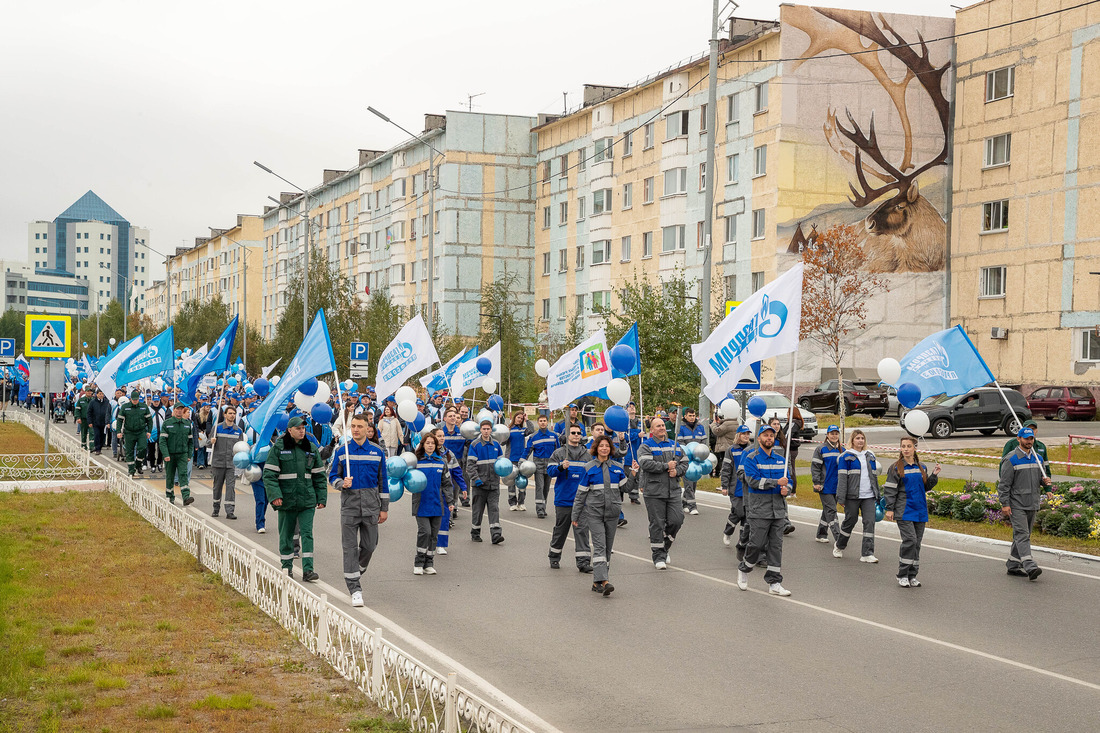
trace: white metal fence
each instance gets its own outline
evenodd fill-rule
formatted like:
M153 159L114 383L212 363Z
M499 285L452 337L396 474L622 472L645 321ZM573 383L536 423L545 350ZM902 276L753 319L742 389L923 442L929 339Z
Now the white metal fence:
M111 467L105 469L107 488L134 510L298 638L312 652L318 655L383 709L409 722L411 730L434 732L520 733L532 730L458 683L456 673L440 674L386 640L381 628L370 629L329 602L326 595L314 595L280 569L233 539L229 531L220 532L201 517L167 502L162 494L130 479L124 471ZM86 455L75 438L61 431L51 431L51 441L68 456L74 452L84 454L85 465L100 467ZM42 417L16 410L17 420L41 434L44 430Z
M58 429L51 431L51 451L48 455L43 453L23 454L0 454L0 481L14 482L17 487L25 484L39 487L69 483L80 479L103 480L107 473L102 466L91 459L89 453L81 448L79 440L67 432ZM4 420L27 426L41 435L44 430L44 418L20 408L5 410Z

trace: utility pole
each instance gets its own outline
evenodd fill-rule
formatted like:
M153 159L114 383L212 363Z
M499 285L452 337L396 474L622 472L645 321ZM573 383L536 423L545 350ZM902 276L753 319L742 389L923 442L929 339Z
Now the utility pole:
M700 326L701 342L706 340L710 333L710 315L713 256L714 193L716 176L715 163L717 87L718 53L719 49L719 0L713 0L708 83L708 101L706 115L706 178L704 226L703 270L700 297L701 322ZM710 402L703 390L706 383L705 377L701 377L698 411L699 419L709 419L710 411Z

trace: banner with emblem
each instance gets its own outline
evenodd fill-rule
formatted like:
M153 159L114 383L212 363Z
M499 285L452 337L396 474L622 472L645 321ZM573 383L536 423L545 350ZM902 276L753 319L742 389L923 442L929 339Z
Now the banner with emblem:
M407 323L379 356L375 387L379 405L399 387L416 375L440 361L430 335L421 315L417 315Z
M899 361L902 372L897 384L911 383L918 386L922 396L929 397L941 394L951 396L964 394L973 389L995 381L994 376L961 326L957 325L952 328L929 336L920 342Z
M547 375L547 397L549 410L555 410L563 408L575 399L586 394L605 388L612 378L612 370L604 329L600 330L557 360L551 367Z

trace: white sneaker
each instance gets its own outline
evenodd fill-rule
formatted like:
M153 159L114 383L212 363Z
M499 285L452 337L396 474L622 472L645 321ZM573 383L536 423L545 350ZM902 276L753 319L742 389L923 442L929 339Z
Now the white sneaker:
M416 575L424 575L425 573L424 569L418 566L416 566L413 570L413 574Z
M860 562L868 563L873 564L879 562L877 558L873 554L868 556L863 556L860 558Z
M515 505L509 505L509 511L517 511L517 506Z
M835 558L843 558L843 551L834 544L832 551L832 556Z
M521 504L519 505L518 506L518 511L526 512L527 511L525 505Z
M731 546L731 540L730 536L729 536L724 533L723 532L722 539L723 545L727 547Z
M692 508L689 512L689 514L694 515L699 515L699 512L697 508Z
M819 538L815 538L816 542L821 543L827 543L830 541L828 537L817 537Z
M897 578L898 584L900 587L906 588L910 587L910 583L908 577L901 577Z
M447 549L448 548L437 548L436 554L439 555L446 555L448 554Z
M266 529L263 527L262 527L257 530L258 535L259 534L264 534L266 533Z
M663 570L667 569L667 566L666 562L662 561L657 561L655 564L655 568L659 570Z
M434 567L428 567L424 569L424 573L427 575L434 575L438 574Z
M738 569L737 585L740 590L745 591L748 589L748 577L746 573Z
M351 602L353 607L363 607L364 605L363 597L361 591L356 591L351 594Z
M783 596L790 596L791 592L783 587L780 583L774 583L769 586L769 593L774 595Z
M671 565L671 558L670 553L666 553L666 557L665 561L666 565Z

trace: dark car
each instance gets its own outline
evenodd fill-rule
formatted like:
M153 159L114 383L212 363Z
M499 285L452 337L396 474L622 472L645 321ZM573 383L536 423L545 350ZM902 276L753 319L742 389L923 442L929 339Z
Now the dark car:
M845 379L844 384L845 414L850 415L860 412L865 412L876 418L882 417L887 411L889 404L886 392L877 382L852 382ZM833 379L824 382L808 393L799 398L799 408L814 412L830 412L839 414L840 408L838 397L838 380Z
M1056 418L1061 421L1072 419L1092 420L1096 414L1096 401L1088 388L1075 386L1041 386L1027 397L1027 405L1035 417L1042 416L1047 419Z
M1001 394L996 388L985 387L975 389L963 395L935 398L912 409L925 412L928 416L930 425L929 431L935 438L945 438L959 430L977 430L983 435L991 435L1000 428L1006 435L1014 436L1020 427ZM1021 422L1030 419L1032 415L1023 396L1018 391L1005 389L1004 393Z

